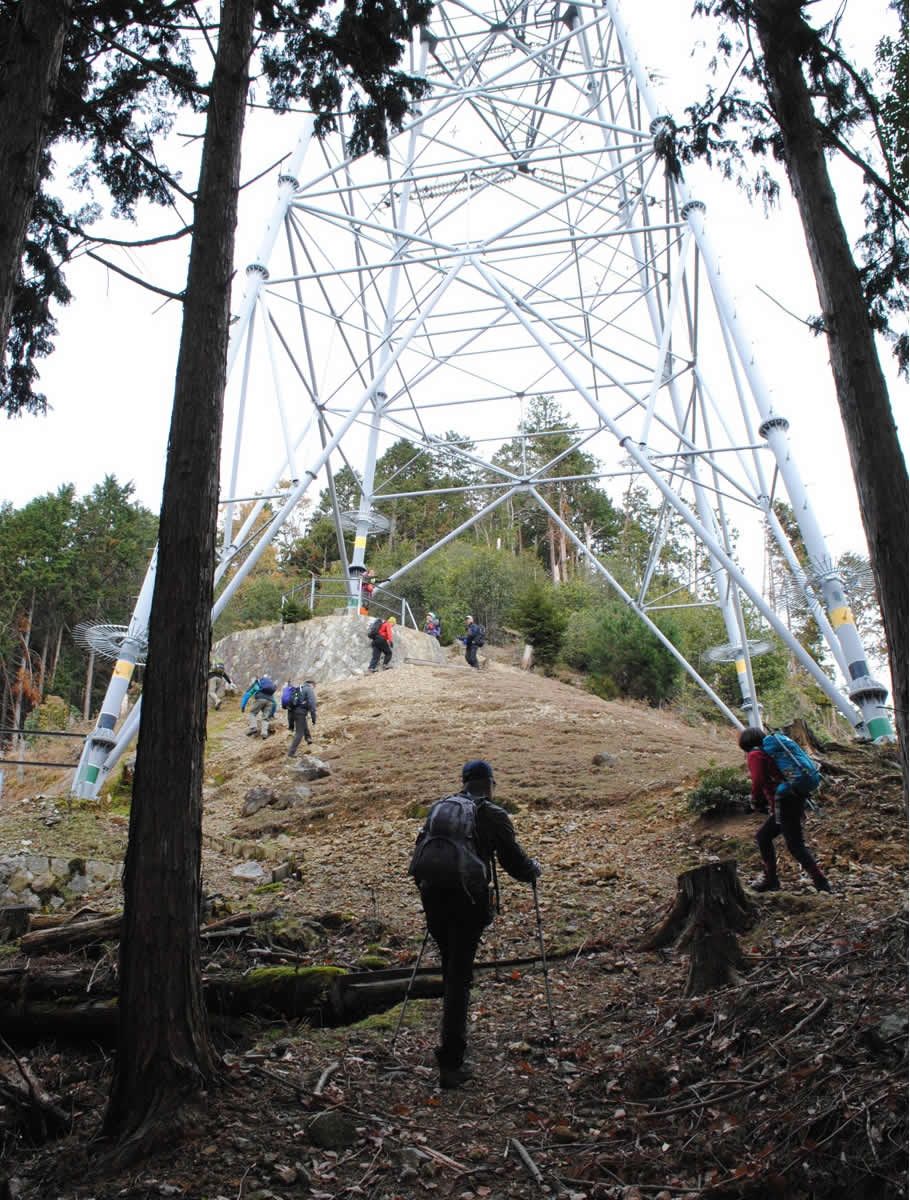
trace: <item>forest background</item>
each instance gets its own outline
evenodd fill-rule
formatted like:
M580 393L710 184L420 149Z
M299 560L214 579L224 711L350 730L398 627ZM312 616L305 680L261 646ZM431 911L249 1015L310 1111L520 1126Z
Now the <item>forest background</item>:
M588 565L552 519L531 499L516 498L403 576L390 590L377 589L373 613L398 613L403 599L421 624L428 610L441 617L444 645L460 636L468 613L485 625L491 643L533 646L535 665L608 699L625 698L673 708L683 715L725 718L628 607ZM156 537L157 519L135 499L132 486L108 477L83 498L69 485L18 508L0 507L0 664L4 726L64 727L69 718L97 711L108 675L77 635L81 623L127 624ZM450 447L431 453L400 439L378 461L375 498L390 527L371 541L369 565L380 582L482 507L485 472L460 458ZM215 626L216 639L236 630L324 615L343 606L344 580L328 488L281 530ZM584 540L628 593L636 595L648 563L652 538L665 513L635 481L613 499L597 482L576 477L597 473L597 461L579 449L561 459L555 473L567 478L542 490L551 506L584 533ZM739 703L733 664L711 661L711 650L726 640L705 557L679 521L670 521L652 591L668 608L651 614L660 628L729 706ZM832 730L839 719L825 696L754 612L746 612L750 633L771 646L754 663L756 682L770 725L802 717ZM514 470L525 452L532 467L570 448L573 432L553 398L539 396L530 401L524 426L497 452L493 463ZM774 544L768 543L763 570L765 594L805 648L824 659L824 643ZM883 636L868 563L860 554L841 556L854 610L870 654L884 658ZM360 482L347 465L333 476L340 509L356 508ZM777 511L805 560L793 516L782 503ZM471 451L471 439L453 430L445 440ZM382 493L423 493L382 502ZM273 515L267 505L259 519L263 526Z

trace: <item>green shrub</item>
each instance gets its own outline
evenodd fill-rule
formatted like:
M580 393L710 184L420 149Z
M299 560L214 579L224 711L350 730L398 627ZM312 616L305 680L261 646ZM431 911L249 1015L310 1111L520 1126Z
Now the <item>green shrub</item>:
M700 816L711 818L750 811L751 782L738 767L711 767L699 772L697 787L688 794L687 801L689 809Z
M636 615L624 607L610 603L593 610L583 610L570 615L562 655L569 666L588 672L592 678L587 686L597 694L606 698L616 695L633 699L643 699L654 705L673 697L679 688L682 672L678 663ZM658 623L667 637L673 640L676 630L669 620L662 618Z
M538 583L532 583L524 589L517 599L511 614L511 619L534 650L535 662L546 669L552 667L559 653L566 628L567 619L557 602L553 589Z
M309 619L312 615L308 605L300 603L293 598L286 598L283 603L281 609L281 618L282 624L289 624L298 623Z

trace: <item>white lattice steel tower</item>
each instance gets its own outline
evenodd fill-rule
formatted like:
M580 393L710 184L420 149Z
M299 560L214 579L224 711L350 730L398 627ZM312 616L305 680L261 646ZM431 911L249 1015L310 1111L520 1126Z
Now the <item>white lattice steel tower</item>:
M236 528L234 497L272 494L281 480L293 480L266 532L233 575L215 608L221 611L278 529L325 469L350 461L363 481L359 510L337 518L355 529L353 558L347 566L355 598L370 534L383 526L382 505L395 486L375 487L376 459L393 439L439 450L450 428L468 432L477 445L470 459L488 470L488 504L445 542L518 493L530 494L736 724L739 720L665 639L648 614L667 601L651 594L658 543L638 595L626 594L567 521L540 495L559 459L522 474L491 465L492 454L519 429L526 396L552 395L579 430L576 444L604 465L597 478L636 472L690 528L706 549L748 722L760 723L742 607L748 599L862 736L889 736L885 689L871 677L855 624L788 442L786 416L767 389L708 238L706 208L667 167L673 127L656 104L614 0L567 5L440 0L429 28L413 41L410 70L427 77L431 90L396 138L388 160L346 157L344 134L318 143L308 121L279 181L278 199L235 311L222 483L225 502L223 577L248 538L260 511ZM734 559L732 528L755 518L766 520L802 585L843 681L836 687L761 597L761 584ZM128 637L97 729L85 748L76 787L93 794L139 725L138 707L118 733L113 726L132 669ZM814 569L807 580L771 508L773 478L784 483ZM143 596L131 631L139 638L148 596ZM274 452L274 469L263 478L264 445Z

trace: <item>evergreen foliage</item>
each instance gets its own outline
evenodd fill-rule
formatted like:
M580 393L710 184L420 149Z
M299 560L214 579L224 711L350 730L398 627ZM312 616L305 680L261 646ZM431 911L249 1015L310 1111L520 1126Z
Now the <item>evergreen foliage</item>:
M712 766L699 773L697 786L687 796L688 806L692 812L704 817L715 818L750 811L751 784L741 768Z
M518 596L510 619L522 633L526 642L533 647L535 663L547 669L552 668L558 657L567 624L567 618L551 588L534 582Z
M564 658L569 665L589 673L591 689L608 699L617 696L645 700L654 705L673 698L679 688L682 670L677 661L631 611L617 603L610 603L591 610L583 610L570 616L565 639ZM663 618L656 622L671 642L678 635L672 623Z
M7 504L0 509L0 724L9 725L18 706L20 720L52 690L70 707L81 710L86 682L86 652L72 641L71 630L80 621L127 624L156 538L156 518L133 500L133 484L120 485L111 475L80 500L70 484L16 509ZM108 672L97 670L93 682L93 703L99 702Z

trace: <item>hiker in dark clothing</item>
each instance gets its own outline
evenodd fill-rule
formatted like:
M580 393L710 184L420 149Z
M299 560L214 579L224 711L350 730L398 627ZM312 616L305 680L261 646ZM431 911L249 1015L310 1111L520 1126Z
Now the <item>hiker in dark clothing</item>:
M313 680L307 680L303 686L293 688L288 706L288 716L290 727L295 732L287 756L293 758L302 739L309 745L313 742L308 726L308 716L315 728L317 713L317 704L315 692L315 684Z
M390 617L382 623L372 639L373 648L369 668L369 673L375 673L381 656L383 660L383 669L390 669L393 645L393 629L397 622L395 617Z
M480 669L477 660L477 649L485 644L483 626L475 622L473 615L468 615L465 620L466 628L466 633L464 637L465 651L465 658L469 666L475 669Z
M429 933L438 945L442 966L444 989L441 1041L435 1052L443 1088L455 1088L472 1077L464 1065L467 1037L467 1018L474 959L483 930L495 917L491 886L494 856L509 875L522 882L534 882L541 873L540 865L519 846L507 811L491 802L495 786L492 767L486 761L476 760L466 763L462 771L462 792L434 803L418 838L409 872L418 884Z
M751 888L759 893L780 890L774 841L782 832L788 850L794 859L804 868L812 880L817 891L831 893L830 884L805 844L802 826L805 809L805 800L787 784L772 757L761 748L765 734L758 728L750 727L743 730L738 739L740 748L747 754L747 763L752 783L752 805L755 810L769 812L767 819L755 834L763 865L763 874L750 884Z

